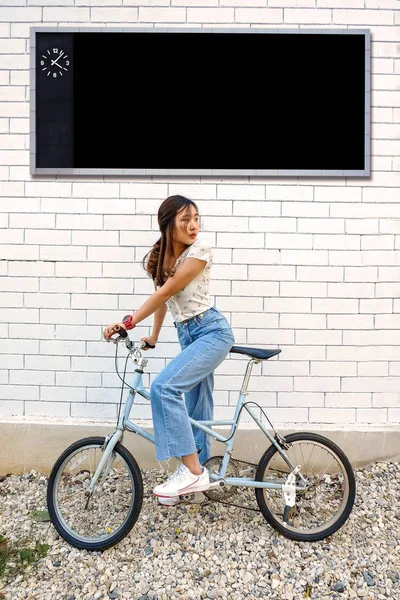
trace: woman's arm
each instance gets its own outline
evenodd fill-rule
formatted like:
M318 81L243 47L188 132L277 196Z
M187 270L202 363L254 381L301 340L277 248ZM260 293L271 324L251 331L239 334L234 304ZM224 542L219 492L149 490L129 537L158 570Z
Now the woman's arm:
M206 266L206 261L195 258L186 258L181 264L173 276L169 278L163 286L151 295L137 311L133 315L132 323L136 325L143 320L155 312L173 295L180 291L194 279Z
M154 332L155 332L156 322L160 329L165 316L166 308L162 308L170 297L180 291L194 279L205 267L207 261L199 258L185 258L173 276L169 278L163 286L152 294L133 315L132 322L134 326L152 314L160 310L159 314L155 317ZM109 340L114 333L114 325L125 327L122 323L114 323L105 328L103 335L105 339ZM160 317L164 311L162 319Z
M154 316L154 321L153 330L150 337L155 341L157 341L159 336L160 331L164 321L166 313L168 309L167 305L164 303L155 311ZM157 286L155 281L153 280L155 291L157 291Z
M167 305L164 303L155 311L154 316L154 321L153 330L150 337L157 341L159 336L160 331L164 321L166 313L168 309Z

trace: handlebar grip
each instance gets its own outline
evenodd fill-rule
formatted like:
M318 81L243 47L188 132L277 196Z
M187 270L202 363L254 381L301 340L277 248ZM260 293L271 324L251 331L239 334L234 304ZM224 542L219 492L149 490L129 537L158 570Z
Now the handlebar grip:
M145 344L144 348L150 348L154 349L155 347L155 345L152 345L147 342L145 342Z
M126 338L128 336L127 332L124 328L119 325L115 325L114 330L119 333L119 334L122 338Z

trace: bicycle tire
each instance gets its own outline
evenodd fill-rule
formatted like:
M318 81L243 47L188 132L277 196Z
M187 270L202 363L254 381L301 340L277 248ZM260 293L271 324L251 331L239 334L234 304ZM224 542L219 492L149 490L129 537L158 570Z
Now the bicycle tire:
M143 501L143 482L140 470L136 461L130 452L118 442L112 451L124 461L129 473L132 487L130 491L133 495L127 516L116 531L100 538L96 537L90 540L86 537L84 539L73 531L64 519L58 504L58 489L63 471L69 459L80 450L87 448L103 448L105 437L89 437L76 441L65 450L57 460L53 467L49 477L47 489L47 503L49 515L52 523L57 531L63 539L73 546L91 551L102 551L118 543L130 532L137 520L141 510Z
M285 440L289 443L304 441L314 442L329 449L337 457L344 468L348 484L347 497L337 520L328 527L318 532L312 533L302 533L294 531L289 527L283 525L277 520L267 504L264 493L268 494L269 490L264 488L255 488L256 499L260 510L264 517L271 526L281 534L289 539L310 542L321 540L331 535L341 527L348 518L351 512L355 501L356 487L354 472L348 459L344 453L335 443L321 435L307 432L299 432L285 436ZM265 472L274 456L279 453L275 446L271 445L262 456L257 467L255 478L256 481L263 481Z

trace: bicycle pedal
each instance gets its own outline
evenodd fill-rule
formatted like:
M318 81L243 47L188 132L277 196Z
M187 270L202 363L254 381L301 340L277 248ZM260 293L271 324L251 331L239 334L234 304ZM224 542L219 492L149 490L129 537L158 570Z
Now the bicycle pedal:
M195 495L193 492L192 494L190 494L180 495L179 498L180 501L186 501L186 502L190 501L194 499Z

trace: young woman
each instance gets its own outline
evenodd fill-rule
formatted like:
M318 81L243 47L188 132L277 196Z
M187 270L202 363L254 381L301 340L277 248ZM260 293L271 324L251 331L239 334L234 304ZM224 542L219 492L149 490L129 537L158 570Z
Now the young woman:
M198 208L194 202L182 196L177 195L166 198L158 209L158 220L161 236L143 260L144 267L153 280L155 291L133 315L128 315L119 325L130 330L154 312L154 323L152 335L140 339L152 345L156 344L167 310L171 311L182 351L155 377L150 389L151 402L156 448L156 459L160 461L175 457L181 458L182 463L164 484L156 486L153 491L161 503L170 505L179 502L179 494L190 494L207 490L210 484L208 472L202 465L210 456L210 441L207 435L199 429L191 426L189 417L198 420L213 420L213 398L214 370L226 357L235 340L230 325L217 308L211 305L209 291L212 249L197 238L200 226ZM115 332L115 323L104 329L104 336L108 341Z

